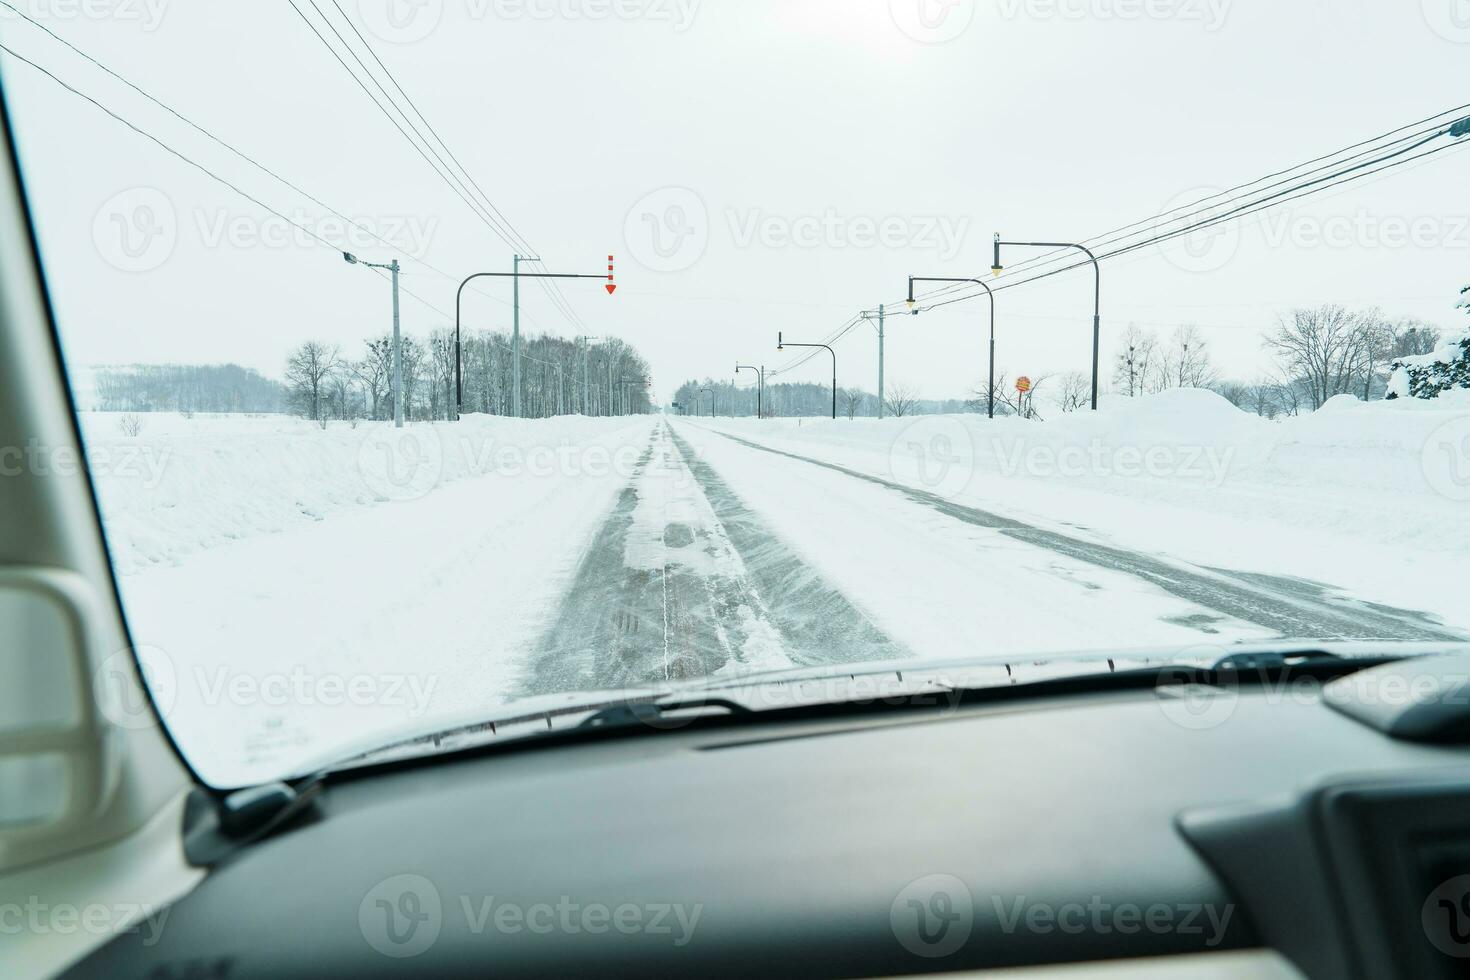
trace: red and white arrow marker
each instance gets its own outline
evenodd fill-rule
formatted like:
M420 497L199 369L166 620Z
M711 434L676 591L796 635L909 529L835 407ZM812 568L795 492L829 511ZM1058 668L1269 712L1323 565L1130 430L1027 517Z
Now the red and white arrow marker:
M614 294L617 288L615 281L614 270L614 256L610 255L608 259L608 282L606 288L609 295Z

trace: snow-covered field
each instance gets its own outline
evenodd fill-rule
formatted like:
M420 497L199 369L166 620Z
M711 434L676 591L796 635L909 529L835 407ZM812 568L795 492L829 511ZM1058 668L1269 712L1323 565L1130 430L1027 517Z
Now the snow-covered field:
M744 638L730 665L787 662L796 599L771 594L770 582L803 582L872 626L867 636L919 656L995 655L1106 647L1224 643L1273 635L1260 618L1201 614L1201 607L1145 577L958 519L851 474L866 474L1047 532L1193 567L1309 579L1355 600L1425 613L1452 630L1470 630L1462 584L1470 558L1470 404L1337 400L1315 415L1272 423L1240 412L1210 393L1184 390L1041 423L963 415L890 420L560 419L527 422L471 416L458 425L328 425L279 418L144 416L135 435L118 415L88 414L83 422L129 620L172 727L206 778L225 784L263 779L377 737L480 717L558 673L545 664L547 629L565 613L564 594L590 567L609 598L581 612L596 643L663 643L656 663L679 656L669 644L671 588L687 614L708 579L715 612L688 621L712 626L697 659L713 666L732 633ZM664 583L663 633L655 637L657 610L620 610L622 577ZM580 671L607 661L607 650L566 650ZM611 539L604 533L621 506L628 526Z

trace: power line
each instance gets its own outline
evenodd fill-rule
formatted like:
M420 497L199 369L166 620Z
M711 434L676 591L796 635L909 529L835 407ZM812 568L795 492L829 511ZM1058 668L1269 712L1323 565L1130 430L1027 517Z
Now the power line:
M474 193L458 175L394 97L386 89L315 0L306 0L367 77L407 125L407 131L364 83L360 77L292 0L292 7L328 50L404 137L446 183L497 236L514 250L535 254L528 241L513 227L459 162L360 32L334 0L334 6L362 45L429 131L478 192L483 204L474 198ZM585 324L571 307L555 282L538 278L538 282L562 314L579 330L586 330ZM433 153L434 160L429 159L428 153Z
M1455 126L1435 126L1353 155L1328 167L1320 167L1292 179L1298 181L1336 167L1337 171L1262 197L1258 195L1292 181L1279 181L1253 194L1237 194L1220 207L1228 207L1246 198L1254 199L1194 223L1108 251L1099 251L1097 262L1122 256L1149 246L1159 244L1230 221L1239 220L1264 211L1407 165L1445 151L1470 144L1457 141L1467 133L1456 134L1456 141L1421 153L1414 152L1463 125L1467 121L1461 118ZM1388 137L1420 126L1428 120L1442 120L1470 108L1468 103L1339 151L1240 186L1250 187L1344 153L1377 143ZM1078 260L1063 266L992 286L990 291L997 292L1035 282L1089 265L1091 260ZM981 292L970 293L925 304L922 308L927 311L987 295ZM807 363L817 352L813 351L771 373L772 378L789 372ZM848 334L863 319L859 313L824 343L832 344ZM1134 222L1114 231L1121 231L1158 220L1202 202L1197 202L1154 217ZM965 289L968 284L958 283L924 295L922 299L946 296ZM1028 260L1009 267L1006 279L1027 266L1034 266L1037 260ZM1390 148L1397 148L1380 156L1345 167L1348 163ZM1114 243L1136 235L1118 235L1103 244ZM1194 217L1213 209L1200 209L1186 217ZM1082 244L1095 241L1087 238Z
M1252 193L1260 194L1389 149L1398 145L1401 153L1411 151L1415 146L1402 146L1429 135L1443 135L1446 129L1440 128L1444 119L1457 119L1470 105L1466 104L1439 112L1426 118L1236 187L1086 239L1080 242L1096 251L1135 235L1125 233L1141 225L1151 224L1156 228L1167 219L1193 208L1182 220L1203 215L1252 196L1234 193L1295 172L1294 178L1277 181ZM1007 272L1019 273L1038 266L1053 265L1076 256L1069 250L1062 248L1014 263ZM968 288L962 282L927 291L920 297L925 300L953 294ZM1343 157L1330 164L1302 173L1295 173L1314 164ZM1221 198L1229 199L1212 209L1199 206ZM1367 162L1364 166L1369 166L1387 157ZM1436 123L1426 129L1418 129L1427 123ZM1419 131L1402 136L1397 135L1415 129ZM1343 158L1356 149L1361 152ZM1344 171L1323 179L1333 179ZM1075 264L1068 264L1067 269L1076 268ZM967 299L979 294L969 293Z
M452 282L459 282L462 277L452 275L366 227L232 144L155 96L115 70L73 44L7 1L0 0L0 6L6 7L92 65L210 140L359 232ZM509 306L507 302L480 290L475 291L500 305Z

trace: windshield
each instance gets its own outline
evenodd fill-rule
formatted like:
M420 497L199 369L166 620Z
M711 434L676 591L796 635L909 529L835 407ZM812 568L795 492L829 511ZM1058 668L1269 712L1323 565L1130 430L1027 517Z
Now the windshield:
M121 599L137 655L161 719L201 779L223 788L280 779L353 752L538 711L799 672L854 674L871 665L1052 662L1047 677L1123 650L1208 665L1239 645L1451 643L1470 637L1463 573L1470 554L1470 216L1463 205L1470 123L1462 72L1470 34L1451 1L1327 7L1256 0L1135 4L884 0L655 0L495 3L305 0L280 5L0 0L0 71ZM7 450L6 468L81 465L35 445ZM1300 54L1329 46L1372 70L1322 72ZM157 724L148 705L111 704L122 724Z

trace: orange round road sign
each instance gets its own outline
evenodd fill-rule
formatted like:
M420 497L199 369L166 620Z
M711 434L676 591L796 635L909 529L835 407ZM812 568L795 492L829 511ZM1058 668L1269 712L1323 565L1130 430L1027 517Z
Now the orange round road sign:
M1031 378L1023 376L1016 380L1016 388L1020 393L1024 394L1030 391L1033 386Z

